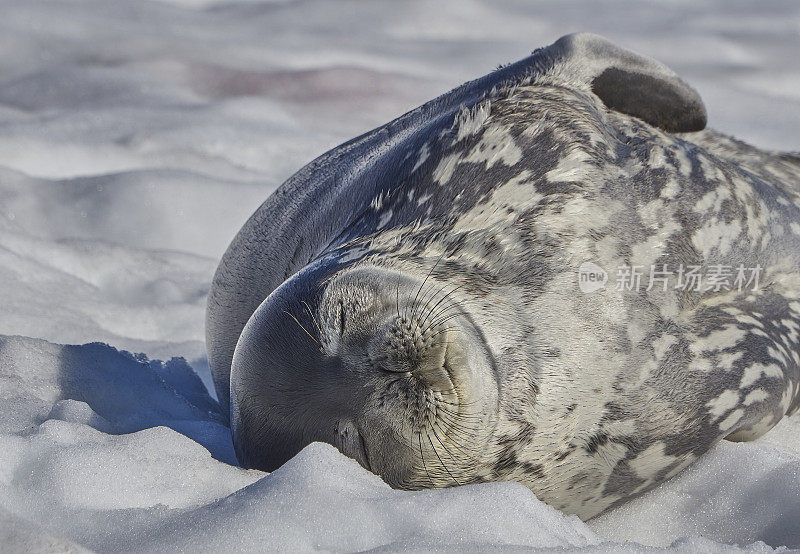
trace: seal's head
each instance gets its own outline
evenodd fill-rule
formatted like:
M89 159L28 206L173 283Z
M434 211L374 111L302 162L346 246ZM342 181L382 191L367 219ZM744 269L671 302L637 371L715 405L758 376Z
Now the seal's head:
M325 278L319 270L307 270L290 279L268 297L248 322L236 349L231 376L231 399L234 440L238 458L244 466L272 471L313 441L329 442L397 488L414 489L456 485L483 480L480 462L497 420L498 386L491 356L481 332L463 306L454 300L454 289L444 290L424 278L385 268L362 266Z

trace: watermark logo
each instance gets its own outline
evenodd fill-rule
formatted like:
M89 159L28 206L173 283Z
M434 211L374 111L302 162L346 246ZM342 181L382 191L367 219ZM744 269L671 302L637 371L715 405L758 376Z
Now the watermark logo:
M760 265L752 267L711 264L706 266L677 264L661 264L648 266L617 266L613 288L619 291L650 291L656 288L663 291L676 290L702 292L711 291L715 292L728 291L759 290L759 282L763 269ZM590 293L605 288L609 278L608 273L600 266L592 262L585 262L580 265L578 272L578 282L580 290L584 293Z
M578 281L580 290L585 293L590 293L604 288L608 280L608 274L603 268L591 262L583 262L579 268Z

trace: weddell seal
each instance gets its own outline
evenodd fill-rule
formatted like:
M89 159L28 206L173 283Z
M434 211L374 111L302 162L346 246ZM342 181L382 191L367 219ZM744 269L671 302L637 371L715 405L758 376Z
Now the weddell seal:
M241 465L272 471L314 440L330 443L396 488L416 489L505 480L524 483L544 502L587 519L669 479L722 439L753 440L800 406L800 156L762 151L705 128L706 111L698 94L664 65L624 50L595 35L566 36L529 57L462 86L315 159L271 195L237 234L216 272L208 302L206 347L222 409L229 410L235 449Z

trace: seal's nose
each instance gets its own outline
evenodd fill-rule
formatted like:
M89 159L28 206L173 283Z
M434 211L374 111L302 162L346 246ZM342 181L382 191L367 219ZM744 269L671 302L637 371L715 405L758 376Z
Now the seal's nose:
M412 316L391 316L387 323L375 334L368 347L368 354L373 366L377 370L395 373L407 373L412 375L424 384L431 386L439 384L442 379L446 377L448 357L448 344L457 339L450 330Z

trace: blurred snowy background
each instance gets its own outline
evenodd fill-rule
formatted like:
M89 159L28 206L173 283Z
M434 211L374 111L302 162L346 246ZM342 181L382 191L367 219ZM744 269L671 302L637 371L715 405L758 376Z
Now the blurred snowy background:
M315 156L505 62L514 61L572 31L593 31L669 65L699 90L707 105L710 125L765 148L800 150L800 1L765 1L479 0L341 1L323 0L220 2L209 0L0 0L0 336L0 436L0 550L84 548L102 551L321 549L345 550L554 548L638 552L644 543L683 551L732 551L738 544L756 552L784 545L800 549L800 418L789 419L753 445L724 443L689 471L643 498L587 524L551 510L520 485L501 484L414 493L394 491L331 448L316 444L273 475L235 468L227 427L202 385L209 382L203 344L204 299L218 258L242 223L280 182ZM97 341L111 345L70 346Z

